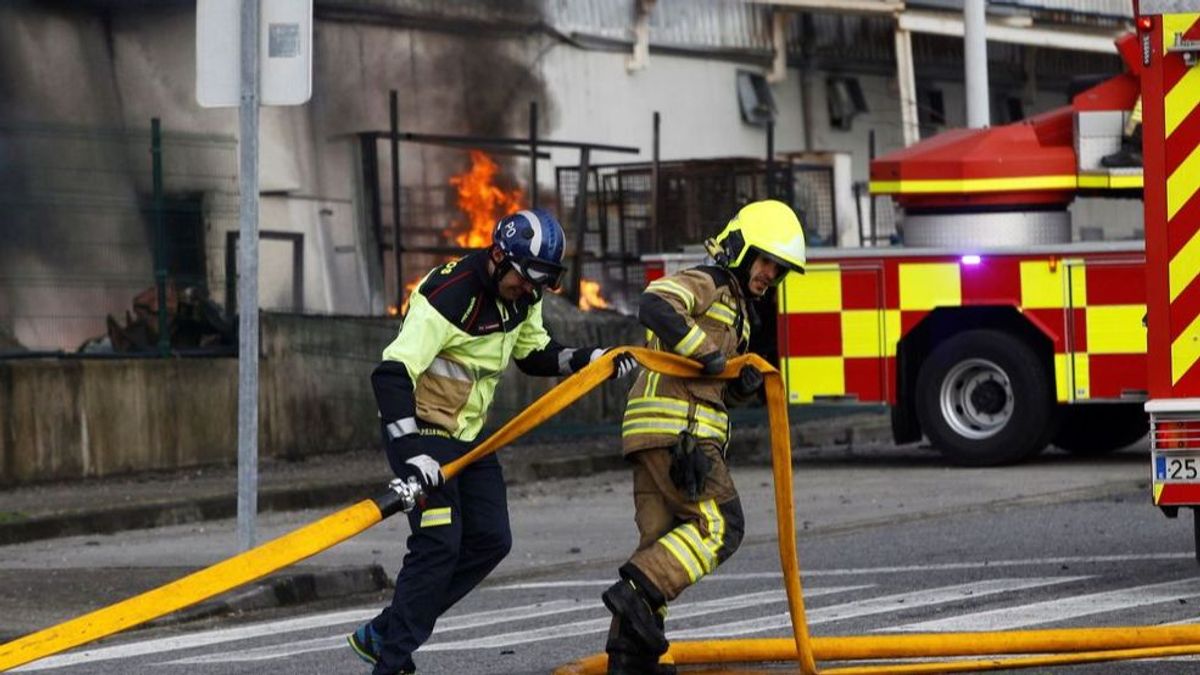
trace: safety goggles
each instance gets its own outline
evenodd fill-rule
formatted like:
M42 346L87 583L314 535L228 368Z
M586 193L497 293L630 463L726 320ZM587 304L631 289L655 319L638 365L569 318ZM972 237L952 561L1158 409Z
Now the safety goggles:
M549 262L536 259L528 259L523 261L511 260L512 267L521 277L530 283L540 287L547 287L554 289L559 287L564 270L562 266Z
M802 275L806 272L803 267L796 267L785 261L781 258L755 247L753 247L752 252L775 263L780 269L780 273L773 279L772 286L779 286L791 271Z

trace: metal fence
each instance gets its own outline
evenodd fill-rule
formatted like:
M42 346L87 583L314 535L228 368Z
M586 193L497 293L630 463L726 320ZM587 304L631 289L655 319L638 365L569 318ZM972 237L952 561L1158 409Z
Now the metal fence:
M163 269L170 348L197 348L220 343L225 338L209 329L221 313L207 301L209 266L222 263L206 236L206 220L221 219L220 209L205 208L218 195L236 193L236 144L232 138L172 133L161 134L161 172L154 172L151 120L136 131L93 128L7 125L0 127L0 261L0 354L23 355L49 351L134 352L156 349L159 340L156 270ZM156 246L161 246L161 256L156 263Z
M871 195L866 180L854 184L853 189L855 200L855 215L857 220L859 237L862 246L869 247L896 245L900 244L896 206L890 195Z
M696 246L719 231L739 208L748 202L773 196L790 204L802 218L811 245L836 245L833 167L783 159L768 167L766 161L744 158L659 162L657 186L654 179L655 165L648 163L611 164L589 167L583 276L598 280L609 295L618 300L635 296L644 284L641 256L645 253L675 251ZM567 166L556 169L557 200L563 213L573 213L579 192L580 168Z

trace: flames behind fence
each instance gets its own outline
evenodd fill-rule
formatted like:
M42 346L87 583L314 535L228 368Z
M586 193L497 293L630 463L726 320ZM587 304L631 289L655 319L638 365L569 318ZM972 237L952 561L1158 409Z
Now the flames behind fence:
M470 166L464 171L451 177L448 182L457 190L457 205L463 217L454 221L442 231L448 243L468 249L483 248L491 245L493 229L499 219L528 207L522 188L506 189L496 181L501 169L488 154L479 150L470 150ZM610 306L601 293L600 282L585 279L581 281L579 308L586 311ZM425 275L423 271L406 282L403 305L398 309L389 306L389 314L402 314L407 311L408 299Z

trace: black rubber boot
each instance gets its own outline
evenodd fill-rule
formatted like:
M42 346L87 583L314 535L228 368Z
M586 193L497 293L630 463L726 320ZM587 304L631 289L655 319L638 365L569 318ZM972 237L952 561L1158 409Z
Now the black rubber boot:
M1142 143L1142 128L1139 123L1130 136L1122 139L1120 150L1116 152L1101 158L1100 162L1102 166L1109 168L1124 168L1139 167L1143 166Z
M619 617L615 615L606 646L606 651L608 658L607 675L676 675L676 668L671 664L659 664L657 656L649 654L636 636L625 625Z
M602 599L605 605L619 620L623 629L639 642L644 652L649 653L657 663L657 657L667 651L668 643L657 619L657 613L644 596L629 579L621 579L602 594Z

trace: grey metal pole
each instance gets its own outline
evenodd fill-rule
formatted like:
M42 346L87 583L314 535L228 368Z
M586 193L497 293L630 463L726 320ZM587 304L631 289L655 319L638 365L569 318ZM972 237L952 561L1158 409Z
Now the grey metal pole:
M875 197L869 193L869 176L868 174L868 200L869 208L868 213L870 220L870 234L871 246L878 246L878 235L876 221L877 214L876 210ZM875 159L877 154L876 136L875 129L870 129L868 139L869 165Z
M768 199L775 199L776 197L774 145L774 120L768 120L766 127L766 168L765 185L766 195Z
M532 208L538 208L539 204L538 189L538 146L538 106L536 101L531 101L529 109L529 147L530 153L529 157L530 165L530 201Z
M259 192L259 16L260 0L243 0L241 11L241 94L239 114L239 174L240 208L238 281L239 336L237 537L239 548L244 551L254 547L257 508L258 456L258 347L259 339L258 262L259 235L258 222Z
M971 128L984 128L990 126L989 90L987 64L986 31L986 0L964 0L963 20L964 26L964 52L967 116L967 126Z
M402 260L403 250L401 230L401 194L400 179L398 105L398 92L393 89L389 93L390 123L391 136L390 141L393 230L393 249L396 285L395 307L403 307L405 288L405 281L402 270Z
M574 267L571 274L572 280L569 296L573 303L578 306L581 294L581 288L582 270L585 257L585 240L588 211L587 207L590 166L590 148L583 146L580 150L580 177L577 192L574 218L575 234L575 256Z
M166 234L164 226L164 211L162 145L160 119L156 117L151 119L151 138L152 172L155 243L155 276L156 284L158 337L157 346L160 356L168 356L170 352L170 341L167 311L167 269Z
M656 242L656 247L659 251L663 251L663 243L664 239L662 233L659 229L658 214L660 162L660 133L661 117L659 111L654 111L652 118L652 154L650 195L651 199L650 228Z

